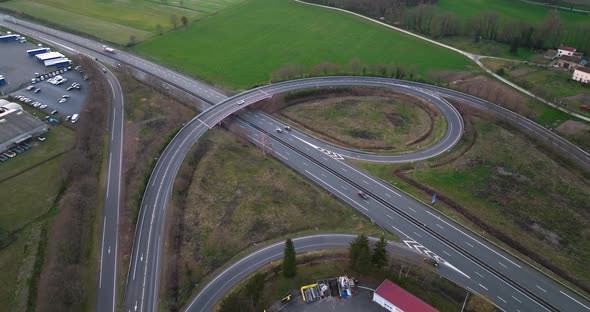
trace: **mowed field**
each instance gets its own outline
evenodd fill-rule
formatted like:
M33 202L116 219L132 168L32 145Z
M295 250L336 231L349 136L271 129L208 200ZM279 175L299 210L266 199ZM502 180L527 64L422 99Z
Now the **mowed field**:
M452 12L462 19L467 19L484 12L496 12L504 18L528 21L532 23L541 23L551 9L545 7L512 0L439 0L436 6L444 11ZM569 12L561 10L559 13L563 24L568 27L581 23L588 23L590 20L588 16L583 14Z
M269 81L270 73L288 64L297 64L308 68L323 62L329 62L345 65L355 58L366 64L393 64L414 67L419 75L426 76L427 72L443 70L471 70L476 68L465 58L455 53L351 15L315 7L288 0L246 0L215 15L210 16L183 29L150 40L135 47L135 51L178 69L214 83L242 89Z
M191 21L218 11L241 0L218 0L214 1L206 0L170 0L165 4L159 1L137 0L116 0L112 1L84 0L71 1L67 0L12 0L0 3L1 7L30 15L70 29L89 34L119 44L128 44L130 36L134 36L139 42L157 34L157 25L161 25L164 31L172 29L171 16L176 15L180 26L180 17L185 16Z

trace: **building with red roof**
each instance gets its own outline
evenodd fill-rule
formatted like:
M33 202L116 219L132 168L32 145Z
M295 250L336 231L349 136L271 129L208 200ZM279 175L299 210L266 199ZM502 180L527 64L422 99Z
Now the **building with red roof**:
M438 310L430 306L421 300L389 280L384 280L381 284L375 291L373 295L373 301L380 305L389 311L396 312L438 312Z
M576 49L572 47L566 46L560 46L558 49L557 57L566 56L572 56L576 51Z

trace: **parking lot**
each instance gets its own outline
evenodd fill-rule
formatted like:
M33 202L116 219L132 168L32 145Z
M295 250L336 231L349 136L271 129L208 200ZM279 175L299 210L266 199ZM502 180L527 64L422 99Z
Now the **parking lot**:
M57 74L68 80L56 86L48 82L49 78L34 84L29 83L22 88L10 94L13 96L22 95L32 100L27 105L37 102L48 106L42 110L48 114L55 110L59 111L56 115L62 118L75 114L79 114L83 105L88 85L82 78L81 74L75 70ZM67 89L74 83L80 83L80 89L73 88L68 91ZM33 86L32 90L27 90L27 86ZM66 98L62 104L60 100ZM34 91L38 89L41 90L36 93Z
M59 70L54 67L46 67L32 56L29 56L26 51L38 47L34 44L30 43L20 43L17 41L8 41L4 42L0 42L0 74L6 78L7 84L0 86L0 91L5 95L11 95L11 100L19 102L14 97L18 95L26 96L31 101L22 105L30 105L35 102L48 106L39 111L49 115L52 111L57 110L56 115L62 120L69 116L80 113L85 99L87 87L87 83L79 72L72 69L67 71ZM58 85L53 85L47 81L55 75L59 75L68 80ZM39 79L39 82L32 84L31 80L35 77L35 72L41 75L43 80ZM81 88L75 89L67 90L74 82L79 83ZM67 98L64 103L58 103L66 94ZM30 84L36 88L30 90L25 90ZM34 91L37 89L41 90L36 93Z

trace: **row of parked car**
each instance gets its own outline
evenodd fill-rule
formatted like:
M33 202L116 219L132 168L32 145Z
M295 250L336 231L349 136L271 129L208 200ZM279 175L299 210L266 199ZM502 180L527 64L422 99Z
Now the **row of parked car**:
M48 107L47 105L37 101L32 101L32 99L22 95L15 95L14 98L26 104L39 109L43 110ZM50 114L55 114L58 112L55 110Z
M67 67L63 69L57 70L49 73L43 74L35 73L35 78L33 78L31 79L31 83L35 84L35 83L50 79L52 79L51 78L68 71Z
M21 143L1 153L0 154L0 162L4 162L8 160L17 156L18 155L23 153L31 148L31 146L25 143Z

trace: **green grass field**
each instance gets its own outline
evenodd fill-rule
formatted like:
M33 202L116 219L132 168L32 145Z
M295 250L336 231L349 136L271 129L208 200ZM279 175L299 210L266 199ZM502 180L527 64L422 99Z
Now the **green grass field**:
M525 3L520 1L506 0L439 0L436 5L440 10L451 12L463 19L467 19L483 12L492 11L496 12L503 17L519 20L527 21L533 23L539 23L544 19L550 9L545 7ZM562 22L568 27L580 23L588 23L588 18L586 15L563 11L559 11Z
M415 150L435 142L439 133L444 133L445 123L435 109L419 103L420 102L412 97L389 95L373 96L349 96L334 98L310 100L305 102L289 106L276 115L288 122L293 121L302 126L315 136L319 136L340 145L357 149L387 151L397 153Z
M424 76L430 71L447 70L471 70L476 68L465 58L455 53L353 16L285 0L246 0L215 15L210 16L188 27L161 37L154 38L133 48L139 53L176 68L215 83L241 89L269 81L270 73L288 64L298 64L308 68L326 61L343 65L348 64L351 59L356 58L367 64L393 64L415 67L418 73Z
M37 18L49 21L77 31L89 34L119 44L127 44L132 34L139 42L157 34L158 23L165 31L173 28L170 17L175 14L178 18L178 25L180 25L180 17L185 16L191 21L216 12L241 0L222 0L218 1L196 0L182 0L183 7L180 0L168 1L166 5L159 1L137 0L117 0L113 1L83 0L74 1L62 0L12 0L0 3L0 7L28 14Z

